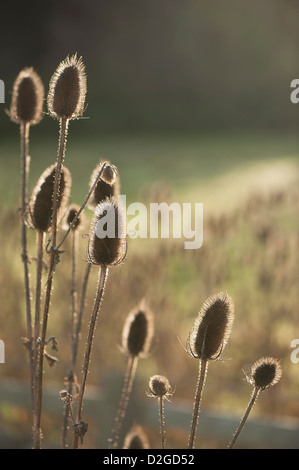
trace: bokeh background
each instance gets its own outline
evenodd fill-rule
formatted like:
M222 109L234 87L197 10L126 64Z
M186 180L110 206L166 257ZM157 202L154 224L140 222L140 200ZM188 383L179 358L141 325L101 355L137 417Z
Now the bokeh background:
M61 60L76 52L84 59L88 81L86 118L71 123L65 163L72 175L72 202L82 203L87 192L91 173L100 159L108 159L118 167L122 191L130 202L204 202L204 245L197 251L184 250L183 240L129 240L128 255L123 265L111 270L95 340L89 378L89 400L84 409L90 428L83 447L105 447L116 411L126 360L119 349L122 325L127 314L145 296L155 316L155 338L151 356L140 361L125 428L136 422L144 426L153 447L159 446L158 414L155 406L146 395L149 377L157 373L166 374L175 390L171 403L166 405L167 446L186 448L197 374L197 361L188 357L178 341L185 343L199 309L207 296L226 289L235 301L236 318L230 343L222 361L211 364L202 404L202 428L199 421L199 447L225 448L247 404L251 390L244 377L251 364L260 357L271 355L282 360L283 376L280 383L262 395L252 414L252 423L261 426L245 433L241 447L292 447L299 436L298 366L290 361L290 342L299 336L298 311L299 240L298 201L299 106L290 102L290 82L299 76L299 3L294 0L214 0L98 0L54 0L2 5L0 22L1 56L0 78L5 82L6 103L0 106L0 215L1 219L0 318L0 337L5 343L6 362L0 366L0 447L31 447L31 415L28 400L29 370L27 356L20 339L26 334L19 227L19 188L20 182L19 129L7 117L14 78L24 66L33 66L41 76L47 92L50 77ZM70 245L66 244L66 252L57 269L48 332L59 340L58 364L45 370L44 447L60 447L63 404L58 400L70 358ZM31 130L30 151L31 160L30 183L31 190L44 169L56 160L58 124L46 114L42 122ZM90 282L79 356L82 362L90 309L94 298L97 274L95 269ZM82 232L78 252L78 286L84 271L87 239ZM32 278L34 282L35 233L30 232ZM87 220L93 214L86 210Z

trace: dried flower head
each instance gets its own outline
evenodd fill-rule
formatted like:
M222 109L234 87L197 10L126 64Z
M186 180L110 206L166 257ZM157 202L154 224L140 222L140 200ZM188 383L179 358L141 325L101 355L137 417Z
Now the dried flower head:
M94 218L91 227L89 240L88 253L89 262L96 265L113 266L122 262L126 254L126 219L124 209L114 201L109 198L97 205L94 214Z
M46 232L50 229L53 209L53 199L54 185L56 170L56 164L53 164L44 171L38 181L33 191L29 205L30 215L30 226L33 228L42 232ZM59 215L63 213L70 194L71 184L71 175L69 171L66 167L62 167L61 178L60 177L58 200L58 213Z
M139 306L128 315L124 324L122 335L122 347L125 353L135 357L145 357L148 353L152 342L153 334L153 315L143 300Z
M264 390L276 384L280 380L282 373L280 362L278 360L271 357L263 357L254 363L251 369L250 377L248 379L249 383L260 390Z
M101 177L98 181L91 196L89 200L89 208L93 210L99 203L103 201L107 198L112 198L116 199L120 191L120 187L118 173L116 167L108 162L107 163L102 173ZM90 180L90 189L100 172L104 162L100 162L93 171Z
M43 116L44 87L40 76L36 73L32 67L24 68L18 75L14 83L10 111L10 117L12 121L18 124L25 123L32 125L39 123Z
M150 378L149 385L149 389L148 396L155 398L166 398L166 399L173 394L173 392L168 380L167 377L160 375L155 375Z
M71 230L75 231L77 230L81 230L84 228L85 222L85 218L83 210L75 221L74 224L73 222L78 212L80 209L79 205L75 204L71 204L68 209L66 216L66 225L68 228L73 223L73 224Z
M50 80L47 103L49 112L52 117L58 119L76 119L83 114L87 87L86 82L85 66L84 65L81 57L77 59L77 54L70 57L69 56L61 62Z
M218 358L223 350L229 338L234 318L234 307L232 299L224 292L222 292L208 298L204 303L194 324L194 326L188 341L188 351L193 357L208 360L214 360Z
M136 425L132 427L132 428L127 434L124 441L123 449L149 449L150 447L148 439L144 431L141 426Z

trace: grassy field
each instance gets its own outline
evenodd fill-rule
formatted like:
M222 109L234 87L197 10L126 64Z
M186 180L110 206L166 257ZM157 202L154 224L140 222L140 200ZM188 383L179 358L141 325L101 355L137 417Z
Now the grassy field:
M164 183L176 199L195 199L204 202L202 196L208 196L209 188L205 186L215 183L211 188L215 196L214 205L216 209L222 206L223 198L233 200L247 189L254 190L254 182L263 187L284 182L292 173L295 178L293 168L287 165L289 161L298 162L299 137L295 135L223 134L196 135L192 134L177 134L86 136L76 133L79 123L75 122L70 127L65 164L71 172L73 180L72 195L74 201L80 202L86 194L91 172L100 159L108 159L118 167L121 178L122 192L127 195L129 201L136 201L144 197L156 182ZM19 176L19 149L18 132L16 127L15 139L6 140L2 136L0 154L0 193L2 205L14 207L18 200ZM32 188L43 170L55 161L57 149L57 125L53 124L53 137L40 137L37 128L32 129L30 146L31 164L30 187ZM284 166L282 175L278 166L273 168L272 162L279 162ZM254 168L255 164L262 165L262 173ZM80 130L88 124L80 123ZM217 186L222 198L216 194Z
M262 397L256 410L256 414L299 416L298 385L298 367L290 362L290 341L298 336L298 239L299 235L298 210L298 160L299 138L292 136L239 135L193 136L162 135L144 136L103 136L88 138L87 143L71 127L65 164L72 172L72 202L81 203L87 191L90 175L100 158L109 160L119 168L122 193L127 195L129 201L161 201L204 202L204 243L201 249L194 251L184 250L182 240L129 240L128 255L123 265L111 270L102 309L102 317L96 336L88 383L102 384L101 371L124 372L125 361L118 348L123 319L142 297L146 297L155 315L156 333L152 355L142 362L138 375L146 390L149 376L156 373L166 374L179 397L193 399L197 362L186 356L177 339L184 344L203 301L210 295L226 289L235 301L236 319L230 344L222 362L211 365L203 407L214 407L241 414L248 401L250 391L243 373L255 360L264 355L272 355L282 359L284 373L282 382ZM22 269L20 259L18 206L19 170L18 141L1 142L0 162L2 264L0 286L2 303L0 336L5 340L7 361L0 371L2 376L28 378L27 361L19 339L25 334ZM63 381L69 362L70 259L68 242L63 260L58 266L49 324L49 335L56 335L60 343L59 362L55 368L45 370L45 381ZM30 148L31 160L30 188L32 188L42 171L56 160L56 139L41 139L33 128ZM81 356L84 348L88 318L95 294L96 268L92 274L82 334ZM81 237L78 252L78 273L81 280L85 264L86 240ZM31 269L34 281L35 234L30 232L29 237L32 260ZM2 405L0 416L6 420L7 413Z

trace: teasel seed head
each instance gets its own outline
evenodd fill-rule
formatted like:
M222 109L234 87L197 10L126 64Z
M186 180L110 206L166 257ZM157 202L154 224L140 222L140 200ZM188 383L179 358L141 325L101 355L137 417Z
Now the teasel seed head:
M121 263L125 259L127 245L126 236L126 218L124 208L119 204L117 202L107 198L107 199L98 204L94 212L94 216L90 231L88 253L89 262L96 265L113 266Z
M280 380L282 373L280 362L278 360L271 357L263 357L256 362L252 365L250 376L248 379L249 383L260 390L264 390L276 384Z
M173 392L168 380L167 377L160 375L155 375L150 378L149 385L149 390L148 395L149 397L158 398L166 398L166 399L173 394Z
M83 113L87 87L86 82L85 66L84 65L81 56L79 59L76 53L70 57L69 56L60 63L53 75L50 81L47 102L50 115L56 119L78 119Z
M41 78L34 70L31 66L23 69L18 75L13 85L12 98L10 110L10 117L12 121L18 124L25 123L32 125L38 124L41 120L43 116L44 88Z
M75 204L71 204L68 209L66 216L66 224L67 228L71 225L77 214L80 209L79 205ZM71 229L73 231L79 231L83 229L85 225L85 219L84 212L82 211L79 216L76 220Z
M120 186L118 173L116 167L108 162L105 167L100 178L97 183L91 196L88 204L90 209L94 210L94 209L99 203L108 198L116 199L119 194L120 190ZM90 189L100 172L104 162L100 162L93 171L90 180Z
M123 449L149 449L150 447L148 439L144 431L141 426L137 425L136 425L132 427L132 428L127 434L124 441Z
M205 360L215 360L219 358L229 338L234 318L234 307L232 299L224 292L221 292L208 298L204 303L194 324L194 326L188 341L189 352L193 357Z
M151 345L154 331L153 324L153 317L152 313L146 305L144 301L142 301L139 306L128 315L125 321L122 333L122 350L127 354L134 357L145 357L149 352Z
M35 229L42 232L46 232L50 229L53 209L53 197L54 185L56 170L56 164L53 164L44 171L40 177L33 191L29 206L30 218L29 225ZM58 204L58 216L62 215L65 209L66 204L70 194L71 184L71 175L68 169L63 166L62 169L59 187Z

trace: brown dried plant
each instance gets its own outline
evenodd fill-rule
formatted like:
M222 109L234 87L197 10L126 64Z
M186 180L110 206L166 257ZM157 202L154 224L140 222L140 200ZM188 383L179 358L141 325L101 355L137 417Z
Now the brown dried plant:
M9 115L11 120L20 126L20 142L21 166L21 253L24 269L24 278L27 328L27 337L24 341L29 351L30 377L31 388L32 410L34 407L34 366L32 312L28 249L27 244L27 239L26 218L28 210L28 184L30 163L29 148L29 139L30 127L39 123L43 117L44 86L40 77L32 67L27 67L19 73L14 83L13 88L11 104Z
M261 391L265 390L276 384L280 380L282 373L280 362L276 359L271 357L263 357L252 365L250 374L247 378L247 380L253 388L252 394L248 405L244 415L228 447L229 449L233 448L240 434L244 427L248 417Z
M119 436L125 416L136 373L139 358L147 357L152 343L154 329L153 316L152 312L143 299L135 309L129 313L125 321L122 332L122 352L128 356L127 368L124 381L120 400L115 420L109 447L113 449L117 448L118 444Z
M157 398L158 402L159 410L160 425L161 441L161 445L163 450L165 449L165 445L164 414L164 400L168 400L170 396L173 396L173 391L167 378L167 377L160 375L155 375L150 378L149 385L149 390L147 393L148 397Z
M194 448L198 417L202 394L207 376L208 362L219 359L229 338L234 318L234 307L232 299L224 291L207 299L204 303L194 324L193 330L187 341L187 351L191 357L199 359L199 372L196 392L194 402L194 406L188 445L189 450Z

